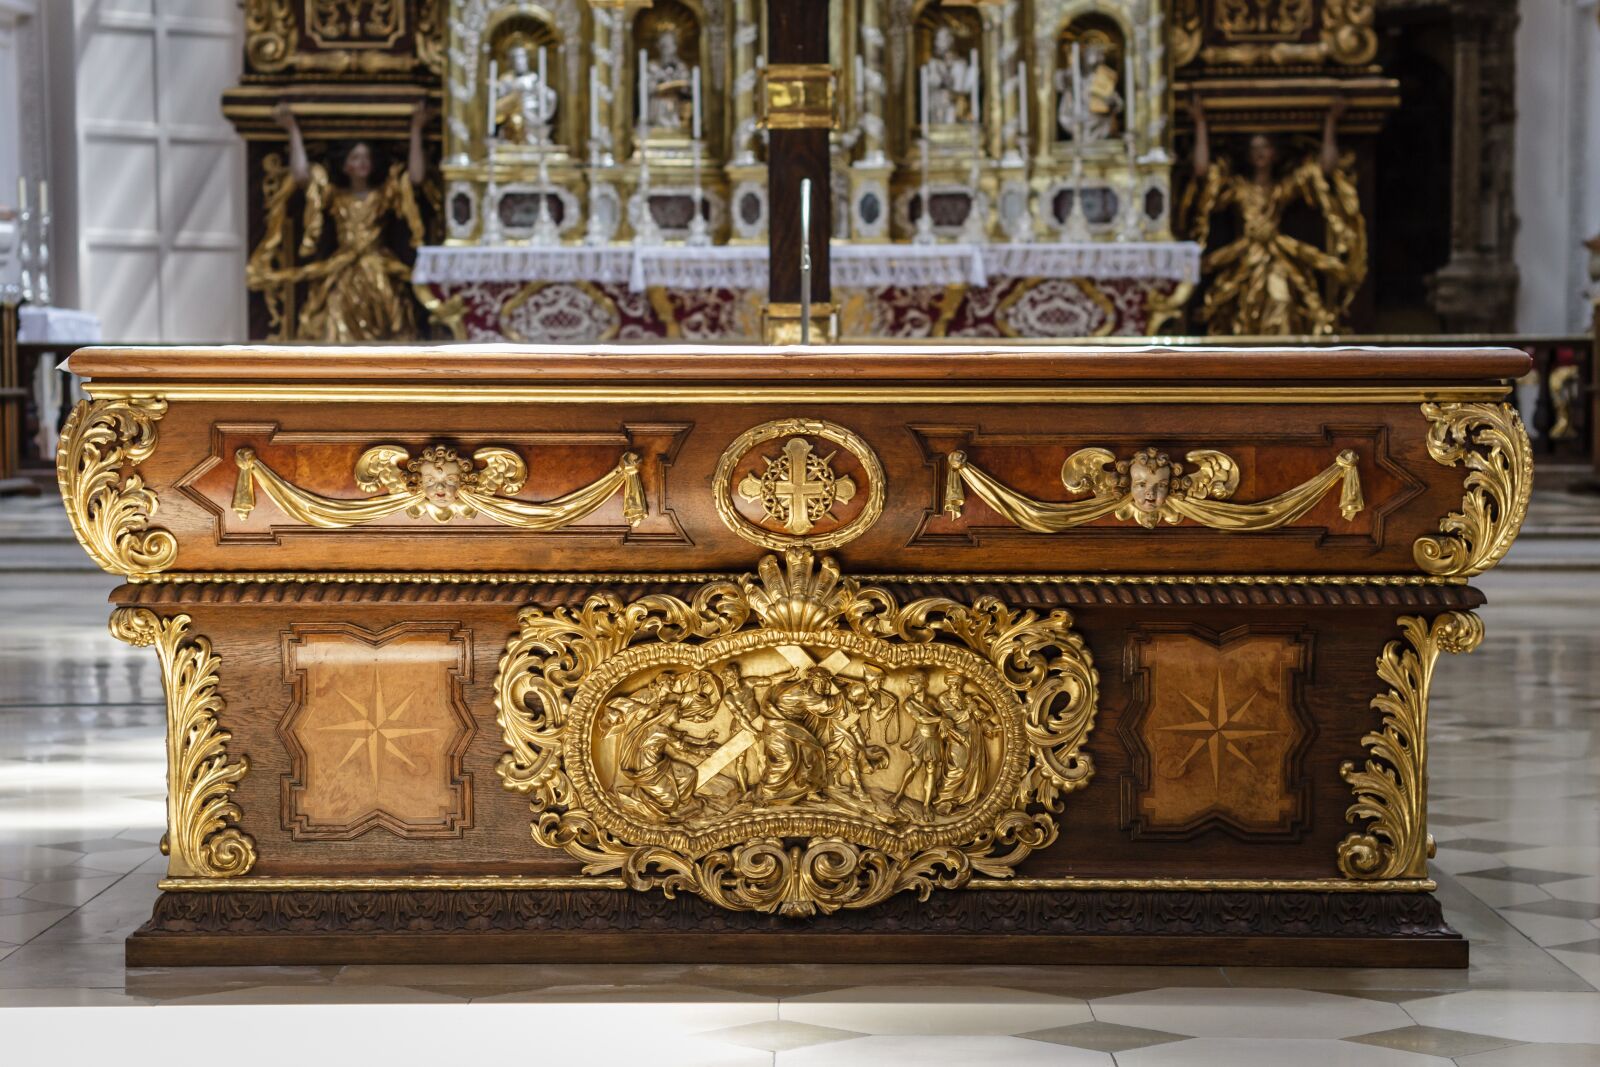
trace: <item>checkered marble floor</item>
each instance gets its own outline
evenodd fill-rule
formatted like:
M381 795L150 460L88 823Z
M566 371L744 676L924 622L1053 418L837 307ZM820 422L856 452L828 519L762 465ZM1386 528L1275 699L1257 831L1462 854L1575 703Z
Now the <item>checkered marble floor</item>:
M1440 843L1434 867L1449 920L1473 941L1469 971L1151 967L719 966L445 966L125 969L121 940L147 917L164 860L155 852L163 814L160 686L153 656L106 637L104 597L114 583L100 574L34 569L28 554L51 539L52 519L35 504L0 503L0 533L27 531L25 543L0 536L0 1007L4 1062L143 1062L183 1033L186 1056L210 1047L230 1065L330 1061L338 1048L384 1064L432 1063L495 1052L541 1062L768 1065L972 1064L1157 1066L1169 1064L1556 1067L1600 1065L1600 622L1600 571L1505 568L1485 577L1487 639L1478 653L1442 663L1433 712L1430 826ZM1600 503L1561 499L1562 525L1600 520ZM170 1013L125 1010L140 1005L208 1005L175 1028Z

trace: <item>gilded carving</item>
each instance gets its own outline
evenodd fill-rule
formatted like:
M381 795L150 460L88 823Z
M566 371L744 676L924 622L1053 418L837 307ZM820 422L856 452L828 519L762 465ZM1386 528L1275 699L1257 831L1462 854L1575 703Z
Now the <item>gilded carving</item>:
M246 53L251 69L260 72L275 72L285 68L294 54L296 29L290 0L246 0L245 11Z
M1389 688L1370 702L1384 716L1379 730L1361 738L1370 755L1360 768L1348 761L1341 766L1341 776L1354 788L1356 799L1346 812L1346 820L1371 819L1364 829L1347 835L1338 846L1338 868L1350 879L1422 878L1427 876L1427 861L1434 853L1434 843L1426 828L1426 734L1429 692L1439 652L1469 653L1477 648L1483 637L1482 621L1472 612L1446 612L1429 621L1419 616L1403 616L1398 621L1408 649L1399 640L1389 641L1378 659L1378 676Z
M154 646L159 658L167 708L167 830L160 850L169 857L169 877L228 878L246 874L256 861L254 840L235 826L243 813L230 797L250 766L247 756L231 761L225 746L232 736L219 723L226 706L217 691L219 660L205 636L187 637L192 617L183 613L164 618L145 608L118 608L111 614L111 635L136 647Z
M760 546L781 550L802 545L812 550L826 550L845 544L864 533L882 513L885 493L884 474L875 453L865 441L845 428L823 420L796 418L763 423L740 435L723 453L713 478L714 499L720 519L737 535ZM774 448L762 448L770 442L781 442Z
M345 45L359 47L381 47L393 44L405 30L405 0L306 0L305 13L308 36L323 48Z
M1109 449L1091 447L1075 451L1062 465L1061 480L1069 493L1091 495L1085 500L1058 502L1038 500L1014 491L972 463L961 450L947 455L942 508L953 519L962 515L967 487L1003 518L1030 532L1055 533L1108 516L1152 529L1161 523L1176 525L1188 520L1213 529L1238 532L1264 531L1281 527L1305 515L1337 484L1341 485L1339 512L1349 522L1365 507L1354 450L1341 450L1332 465L1310 480L1270 499L1249 504L1229 500L1238 487L1241 473L1237 462L1223 452L1208 449L1187 452L1190 471L1161 450L1147 447L1120 461Z
M1440 534L1421 537L1413 544L1414 557L1419 567L1431 575L1471 577L1495 566L1509 550L1526 516L1533 483L1532 449L1518 413L1507 404L1424 403L1421 411L1431 424L1426 438L1429 455L1445 466L1463 465L1468 470L1461 510L1447 515L1439 522Z
M961 886L976 873L1005 878L1029 853L1054 841L1063 796L1088 781L1093 763L1080 748L1093 725L1098 677L1066 611L1014 611L990 596L971 604L926 597L901 607L888 592L844 577L835 563L799 548L761 560L758 576L705 584L689 602L660 595L625 604L613 594L594 595L580 609L526 610L500 664L495 705L509 751L496 767L505 787L531 797L534 841L583 860L586 875L619 877L632 889L694 892L723 907L801 915L870 906L904 890L926 897L934 888Z
M57 475L61 495L75 535L91 558L108 573L141 576L166 569L175 561L178 545L172 533L149 524L159 505L156 494L147 489L136 467L153 453L157 443L157 423L167 410L167 402L158 396L78 402L62 430L57 452Z
M1374 25L1375 0L1322 0L1320 32L1314 42L1301 39L1312 29L1312 0L1214 0L1212 24L1222 38L1236 43L1208 46L1201 50L1198 12L1183 1L1175 18L1174 45L1177 65L1182 66L1197 51L1206 64L1250 66L1333 62L1354 66L1370 63L1376 53L1377 41Z
M329 498L296 486L268 467L251 447L238 448L234 457L239 470L231 508L243 520L256 508L256 485L288 516L301 523L325 529L347 528L400 512L415 518L426 516L442 523L482 515L501 524L528 530L551 531L588 517L621 491L625 521L632 527L645 519L647 508L636 453L626 451L610 471L590 484L542 504L514 499L527 481L527 464L514 450L496 446L478 448L468 460L445 445L431 445L414 456L401 445L377 445L362 452L352 472L357 489L374 496L364 499Z

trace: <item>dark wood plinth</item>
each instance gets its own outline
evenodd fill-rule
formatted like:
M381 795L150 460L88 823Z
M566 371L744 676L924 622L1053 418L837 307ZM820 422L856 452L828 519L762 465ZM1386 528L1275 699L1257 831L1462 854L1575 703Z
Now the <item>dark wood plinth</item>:
M1465 968L1469 945L1445 922L1437 899L1424 893L1096 891L950 891L921 902L906 893L875 908L804 919L721 910L700 899L612 890L501 891L263 892L163 893L149 922L126 941L128 966L293 965L405 963L769 963L1132 964L1434 967Z

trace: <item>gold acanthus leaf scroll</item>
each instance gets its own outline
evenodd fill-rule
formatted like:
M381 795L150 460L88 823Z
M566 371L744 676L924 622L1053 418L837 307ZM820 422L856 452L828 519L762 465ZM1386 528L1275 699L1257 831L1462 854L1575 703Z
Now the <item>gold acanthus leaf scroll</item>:
M400 445L378 445L363 451L352 472L357 489L376 496L366 499L329 498L294 486L262 462L253 448L243 447L234 454L239 469L231 508L244 520L256 507L256 484L292 519L321 529L347 528L400 512L416 517L427 515L440 523L481 514L502 524L527 530L548 531L562 528L595 512L621 490L625 522L634 527L646 517L647 507L639 471L639 455L625 452L612 470L590 484L558 498L540 503L509 499L527 482L527 465L515 451L501 447L479 447L468 461L443 444L427 447L414 457Z
M1440 536L1423 536L1414 543L1414 559L1423 570L1434 575L1471 577L1492 568L1505 556L1525 520L1533 484L1533 457L1530 443L1518 413L1507 404L1461 403L1425 403L1421 411L1430 423L1426 444L1431 457L1447 467L1462 463L1468 471L1461 511L1451 513L1439 522Z
M898 892L961 886L975 873L1006 878L1028 854L1053 842L1063 796L1086 783L1094 768L1082 746L1094 723L1098 678L1067 612L1014 611L990 596L969 604L929 597L901 606L885 589L859 586L829 560L798 548L761 560L757 575L703 585L689 601L659 595L625 603L613 594L596 594L577 609L526 609L500 663L496 684L497 719L509 750L496 767L505 787L531 798L533 840L582 860L584 874L618 876L633 889L694 892L724 908L801 915L870 906Z
M136 467L153 453L157 443L157 422L167 411L167 402L160 397L133 397L129 399L82 401L76 405L63 428L57 451L57 476L62 498L75 535L91 558L108 573L142 577L168 568L176 559L178 544L172 533L149 524L158 507L157 495L147 488Z
M1069 493L1090 494L1089 499L1063 502L1041 501L1016 492L970 462L962 450L947 455L942 508L953 518L959 518L965 506L965 486L1005 519L1028 531L1053 534L1108 515L1153 529L1160 523L1179 524L1186 519L1213 529L1237 532L1267 531L1291 523L1311 510L1335 484L1341 484L1340 513L1348 521L1365 508L1354 450L1341 450L1334 463L1311 480L1267 500L1250 504L1229 501L1241 478L1238 464L1222 451L1198 450L1186 453L1192 471L1155 448L1141 449L1128 459L1118 461L1112 451L1094 447L1077 450L1064 462L1061 478Z
M1428 860L1434 853L1433 841L1426 829L1426 738L1428 703L1434 668L1440 652L1470 653L1482 642L1483 622L1471 612L1446 612L1431 621L1413 615L1398 620L1409 650L1397 640L1388 642L1378 661L1378 674L1388 691L1374 698L1370 705L1384 715L1379 730L1361 738L1371 757L1359 768L1352 762L1343 763L1340 774L1353 788L1357 797L1346 813L1346 820L1373 819L1363 830L1347 835L1338 846L1338 868L1350 879L1426 878Z
M230 760L225 745L232 738L219 721L226 708L217 691L219 661L208 639L199 636L187 638L192 616L180 614L164 618L145 608L117 608L110 618L111 635L136 647L154 646L159 658L167 711L167 830L160 847L169 857L169 877L231 878L247 873L257 860L254 840L235 826L243 813L230 797L250 767L248 757Z

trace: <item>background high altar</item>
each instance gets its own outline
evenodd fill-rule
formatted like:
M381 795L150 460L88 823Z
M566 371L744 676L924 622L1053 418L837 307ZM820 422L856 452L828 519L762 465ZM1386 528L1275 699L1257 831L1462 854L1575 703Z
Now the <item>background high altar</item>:
M1596 128L1595 13L1589 0L1517 5L1466 0L1105 2L1100 4L831 4L832 59L839 71L839 130L833 135L837 230L853 248L873 238L873 224L906 241L919 184L915 79L938 24L951 25L958 56L979 48L980 160L976 190L985 202L985 248L1010 255L1002 209L1010 152L1023 156L1015 59L1028 67L1026 168L1037 244L1063 236L1050 217L1070 176L1070 145L1056 122L1065 35L1090 18L1104 20L1119 93L1127 78L1118 48L1135 59L1136 168L1127 168L1119 136L1086 163L1091 214L1140 180L1150 187L1139 239L1166 242L1191 172L1190 88L1204 92L1218 149L1240 157L1246 131L1286 133L1294 160L1313 150L1322 111L1337 87L1352 101L1339 127L1339 148L1353 154L1371 266L1341 331L1574 331L1587 323L1585 238L1600 228L1600 193L1583 180L1600 149ZM684 31L680 51L705 77L704 191L717 247L759 249L762 168L762 133L752 132L754 67L766 51L763 4L715 3L636 7L301 0L252 0L242 6L183 0L52 3L0 0L0 126L14 133L0 147L0 205L13 208L15 177L51 179L53 300L96 312L109 339L214 341L293 336L302 293L285 293L275 321L271 290L246 291L243 265L267 233L273 160L284 161L286 141L271 112L281 98L293 101L314 163L347 137L368 137L386 160L404 159L409 103L423 90L448 106L427 129L430 176L423 189L424 242L452 249L481 237L484 61L515 36L546 49L558 100L548 165L569 245L587 233L592 185L614 187L617 250L630 248L629 203L638 188L634 95L641 26L672 22ZM579 327L659 337L693 317L692 329L753 328L751 300L660 312L665 287L629 285L645 265L614 255L590 305L554 291L540 308L524 277L500 300L515 322L549 327L604 311ZM1032 286L1072 300L1031 299L1012 328L1060 334L1103 332L1118 287L1047 278L1035 262ZM966 205L944 187L971 185L970 139L934 130L931 183L936 217L961 218ZM683 225L690 152L662 143L651 164L656 213ZM506 147L506 242L524 241L538 166ZM962 332L946 285L901 315L904 332ZM588 134L590 69L601 74L601 116L616 168L594 183ZM845 333L884 310L848 287L849 252L834 262ZM881 178L890 191L871 222L853 214ZM0 233L0 280L16 281L15 241ZM420 305L412 305L418 334L449 335ZM1090 235L1116 254L1119 218ZM400 260L412 260L403 225L387 235ZM469 186L466 222L456 222L455 181ZM968 282L979 263L970 256L945 271ZM1165 321L1166 329L1200 329L1192 317ZM298 200L288 236L303 238ZM727 270L753 266L732 252Z

